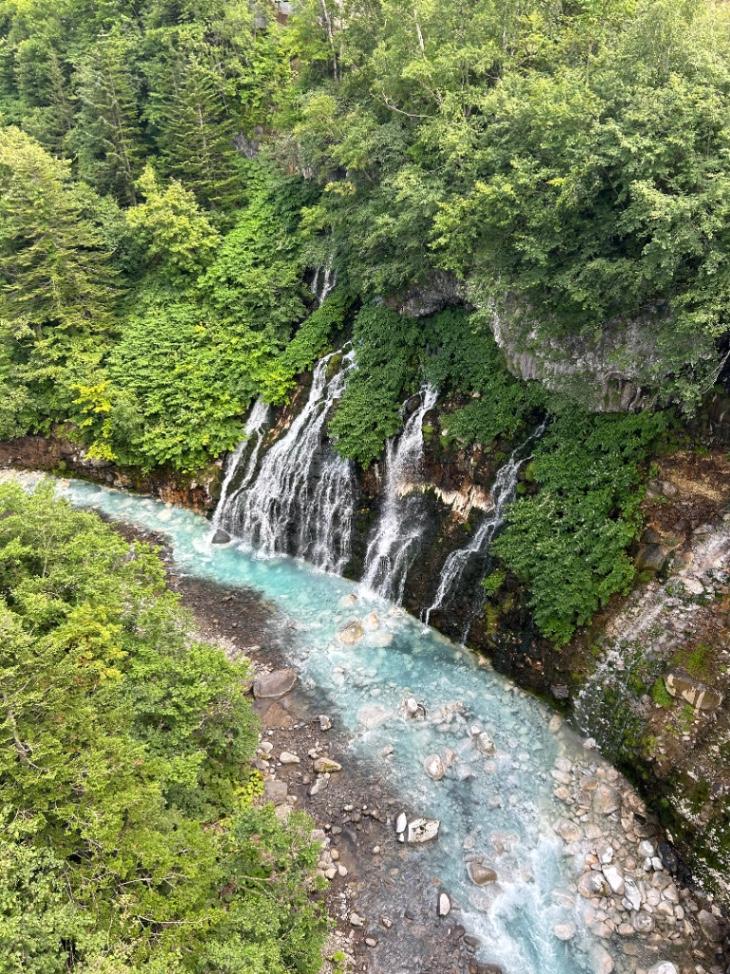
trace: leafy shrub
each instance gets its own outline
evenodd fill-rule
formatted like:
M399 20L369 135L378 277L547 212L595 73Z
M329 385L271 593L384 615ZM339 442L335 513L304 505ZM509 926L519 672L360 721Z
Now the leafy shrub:
M149 971L182 974L243 970L257 974L315 974L320 965L323 928L319 911L306 892L316 857L305 816L293 816L290 826L282 827L269 807L251 805L250 764L258 737L256 721L244 691L245 666L192 636L191 620L166 586L162 561L147 545L127 543L94 515L78 513L54 499L46 486L29 496L12 484L0 486L0 682L3 688L2 743L0 750L0 955L7 974L51 974Z
M572 408L558 414L537 447L529 472L538 489L534 495L518 498L509 510L506 529L494 542L494 549L508 567L528 585L535 618L541 632L559 644L567 642L577 626L585 624L614 593L628 590L636 571L626 549L640 532L641 464L668 421L663 414L620 415L589 415Z
M380 455L387 438L397 433L401 425L401 405L406 395L416 390L419 365L419 353L423 338L422 326L419 322L405 318L381 306L371 305L362 309L355 318L353 340L356 353L356 368L351 372L343 398L330 424L330 432L340 453L365 465Z

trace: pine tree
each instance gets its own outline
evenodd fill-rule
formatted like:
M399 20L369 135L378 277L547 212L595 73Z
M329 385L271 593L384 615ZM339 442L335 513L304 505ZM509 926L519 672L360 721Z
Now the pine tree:
M91 201L87 190L70 182L70 164L53 158L33 139L15 127L0 129L0 318L10 321L18 331L28 329L37 336L48 326L69 330L102 330L108 322L110 297L113 291L102 232L89 214Z
M187 38L181 46L172 45L159 61L149 66L150 95L148 105L148 118L154 128L161 158L167 174L177 178L194 191L199 200L210 208L223 210L237 204L241 193L240 169L234 142L235 127L224 102L222 80L216 68L213 50L203 41Z
M138 82L131 66L133 41L116 30L88 49L78 65L76 76L77 92L81 107L74 132L69 141L77 153L79 173L101 193L111 193L122 203L136 203L135 182L141 172L143 149L142 131L138 111Z

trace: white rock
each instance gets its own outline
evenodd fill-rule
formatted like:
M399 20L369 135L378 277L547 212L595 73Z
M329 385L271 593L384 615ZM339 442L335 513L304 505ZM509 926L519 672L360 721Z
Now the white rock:
M345 645L353 645L362 639L365 631L363 626L358 620L352 620L338 632L338 640Z
M284 765L288 765L297 764L301 763L299 756L291 752L283 751L279 757L280 762Z
M625 883L623 877L615 865L607 865L602 868L603 874L613 893L619 895L623 894L625 887Z
M397 815L395 826L395 830L398 835L405 833L408 823L406 812L402 812Z
M555 714L550 719L548 727L550 732L554 734L558 732L562 725L562 716Z
M425 716L425 709L423 705L419 703L417 699L413 696L406 698L403 702L403 708L407 716L413 718L421 717Z
M637 911L641 908L642 900L641 894L636 884L630 879L626 879L625 882L624 897L624 901L628 903L630 910Z
M576 934L576 926L572 923L560 923L553 926L553 933L557 939L566 942L572 940Z
M424 767L429 777L436 781L440 781L444 777L446 770L443 761L439 755L429 755L424 762Z
M332 722L330 718L326 715L319 715L318 719L321 732L326 732L332 728Z
M438 897L438 917L447 917L451 911L451 902L449 897L445 892L441 892Z
M493 755L495 752L495 744L489 735L485 732L481 732L475 739L477 747L482 754L489 756Z
M666 961L660 961L660 962L651 967L647 973L648 974L679 974L677 967L672 962Z
M353 927L360 928L364 927L366 922L365 919L355 912L352 912L350 916L350 923Z
M406 840L410 843L425 843L437 839L440 827L440 822L434 819L418 818L409 822L407 828Z

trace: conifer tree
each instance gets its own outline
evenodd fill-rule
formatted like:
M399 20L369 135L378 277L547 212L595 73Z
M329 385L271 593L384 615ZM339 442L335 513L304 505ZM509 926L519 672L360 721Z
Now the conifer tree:
M33 139L15 127L0 129L0 318L12 321L19 332L28 329L37 337L47 325L69 330L98 331L107 325L112 287L102 233L90 214L93 201L85 187L71 183L69 163L54 158Z
M234 142L235 128L224 102L222 80L216 68L212 50L201 39L185 38L181 45L171 45L160 60L148 67L150 92L147 114L154 129L162 161L168 175L177 178L194 191L199 200L211 209L222 210L237 205L241 192L240 169Z
M138 83L130 65L134 42L116 30L88 49L78 66L76 77L77 92L81 107L70 144L78 153L79 174L93 184L100 193L111 193L122 203L136 203L135 182L140 173L143 151L142 134L138 111Z

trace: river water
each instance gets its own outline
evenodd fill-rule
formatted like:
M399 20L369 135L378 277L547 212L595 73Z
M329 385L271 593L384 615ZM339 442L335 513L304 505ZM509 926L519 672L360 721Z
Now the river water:
M289 652L306 688L327 695L349 737L352 759L368 762L409 810L441 822L438 840L413 847L408 883L434 881L447 892L465 929L481 939L480 960L501 965L506 974L590 974L596 969L595 944L583 920L575 883L581 867L565 850L553 827L565 812L553 794L555 759L585 760L581 741L565 729L551 733L549 710L482 664L476 656L358 585L288 557L260 558L238 545L212 545L210 523L202 517L155 500L77 481L59 481L59 492L73 504L166 536L178 573L254 589L278 609L295 631ZM467 862L477 858L497 872L497 882L477 887L467 875ZM380 960L379 974L397 974L408 969L408 959L394 950ZM442 780L433 780L424 769L425 760L439 754L448 768ZM361 623L364 634L352 645L338 635L353 622ZM574 924L578 933L566 943L553 933L556 924ZM416 716L409 716L403 702L411 696L420 704ZM407 902L408 887L388 893Z

